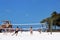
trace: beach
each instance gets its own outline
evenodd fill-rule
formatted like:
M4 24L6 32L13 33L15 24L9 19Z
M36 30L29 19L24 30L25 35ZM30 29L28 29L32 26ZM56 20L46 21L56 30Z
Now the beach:
M43 32L39 33L38 31L33 31L33 35L32 33L31 35L29 31L25 32L21 32L23 33L19 32L17 36L15 35L12 36L12 34L15 32L11 33L0 33L0 40L60 40L60 32L53 32L51 35L50 32Z

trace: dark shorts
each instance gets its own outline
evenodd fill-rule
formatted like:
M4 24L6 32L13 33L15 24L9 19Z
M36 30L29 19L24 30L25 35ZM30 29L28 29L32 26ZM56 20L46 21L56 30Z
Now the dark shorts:
M18 31L15 31L15 33L18 33Z

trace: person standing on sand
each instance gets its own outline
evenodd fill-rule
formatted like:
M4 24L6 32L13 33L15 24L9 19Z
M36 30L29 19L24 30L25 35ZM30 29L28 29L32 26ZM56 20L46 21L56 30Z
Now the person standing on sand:
M41 29L38 29L38 32L41 33Z
M30 29L30 33L33 34L33 30L31 26Z
M15 34L17 35L15 36L17 36L19 29L17 25L17 29L16 27L15 32L12 36Z

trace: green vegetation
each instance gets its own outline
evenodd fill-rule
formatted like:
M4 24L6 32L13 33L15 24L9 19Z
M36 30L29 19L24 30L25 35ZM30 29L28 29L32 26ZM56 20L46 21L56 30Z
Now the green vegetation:
M55 10L51 15L51 16L47 18L42 20L40 23L44 23L47 22L48 26L50 32L52 32L52 26L55 26L55 30L57 25L58 26L60 26L60 13L57 13Z

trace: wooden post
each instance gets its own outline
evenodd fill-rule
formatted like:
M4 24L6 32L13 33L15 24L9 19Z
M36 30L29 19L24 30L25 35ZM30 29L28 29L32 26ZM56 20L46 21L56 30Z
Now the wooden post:
M50 32L52 35L52 29L53 19L49 20L51 21L50 26Z

